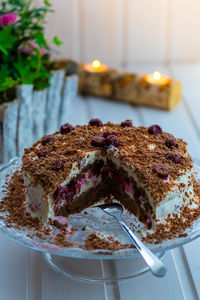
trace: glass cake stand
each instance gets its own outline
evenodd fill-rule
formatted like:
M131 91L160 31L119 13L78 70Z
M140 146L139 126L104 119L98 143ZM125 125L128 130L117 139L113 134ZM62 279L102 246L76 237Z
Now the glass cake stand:
M54 244L50 243L35 236L29 237L37 231L25 229L24 230L11 227L7 227L3 219L0 219L0 230L10 238L23 245L39 251L43 252L47 261L56 271L79 280L96 281L111 281L128 279L143 274L149 270L140 256L137 250L133 248L123 249L118 251L102 250L95 250L89 251L78 247L66 248L60 247ZM80 213L69 216L69 225L77 229L69 237L69 241L77 241L82 245L87 235L93 232L100 233L105 236L113 236L122 243L131 243L129 241L115 220L98 209L92 207ZM192 228L186 229L187 236L164 241L160 244L148 244L148 246L156 255L162 259L166 251L185 244L192 241L200 236L200 218L194 222ZM5 165L0 168L0 187L1 191L0 202L5 194L5 185L6 179L10 178L15 171L21 169L21 159L15 158ZM129 227L134 224L135 228L141 228L141 224L135 218L125 211L124 215L124 219ZM194 163L196 178L200 179L200 162L194 158ZM123 260L124 272L116 270L114 260ZM112 269L112 274L107 274L106 269L106 264L110 264ZM131 271L128 265L131 260ZM5 213L0 212L0 216L4 216ZM84 226L86 230L81 230ZM87 210L87 214L83 213Z

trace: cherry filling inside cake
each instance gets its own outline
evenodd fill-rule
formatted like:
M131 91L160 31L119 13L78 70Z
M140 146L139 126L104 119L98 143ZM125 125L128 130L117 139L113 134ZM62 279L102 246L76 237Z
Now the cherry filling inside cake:
M22 167L26 192L26 205L32 216L37 217L45 224L55 217L62 216L67 216L73 213L77 213L105 198L111 196L122 204L128 211L136 216L145 224L145 228L154 230L157 223L166 223L169 216L175 218L181 214L181 209L187 206L196 207L199 199L195 189L196 184L192 160L187 151L186 143L161 129L157 124L149 127L134 127L131 120L127 120L118 124L109 123L104 124L98 119L92 119L88 125L78 125L74 127L68 123L61 126L60 131L42 138L31 147L25 150Z
M123 204L125 208L136 215L146 226L149 230L151 228L152 222L151 218L153 213L144 189L138 187L134 179L128 176L128 173L121 168L119 170L110 160L105 165L102 160L98 160L95 164L91 165L87 171L83 172L78 176L70 181L67 185L58 185L53 196L53 208L55 216L66 216L72 213L76 213L91 205L105 197L109 196L113 196Z

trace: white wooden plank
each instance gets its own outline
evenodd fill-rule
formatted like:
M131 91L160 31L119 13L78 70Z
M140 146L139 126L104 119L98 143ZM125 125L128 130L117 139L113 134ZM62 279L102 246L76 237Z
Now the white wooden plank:
M175 77L180 79L182 83L184 98L184 100L188 107L190 111L192 117L191 121L194 122L198 129L200 135L200 120L199 116L200 106L200 90L199 86L200 72L200 63L194 63L190 64L174 64L170 67Z
M111 282L107 281L108 282L104 282L104 287L105 299L108 300L120 300L121 298L120 296L119 285L117 281L116 282L110 281ZM101 260L101 271L104 278L116 278L117 276L115 261L116 260Z
M26 299L26 289L27 267L27 257L29 249L25 247L18 244L1 233L0 236L0 267L1 265L0 274L0 288L1 294L0 298L3 300L8 300L12 299L19 300Z
M40 252L35 250L29 249L29 252L27 264L27 279L26 298L28 300L42 299L42 266L43 254Z
M136 299L147 299L156 300L160 299L165 300L172 299L185 300L179 281L176 274L175 269L172 258L170 252L167 252L163 260L164 263L167 267L168 271L166 277L162 278L158 278L154 276L149 272L130 280L124 281L119 282L120 291L121 299L131 300ZM125 273L129 271L131 272L131 268L134 267L134 259L132 260L120 260L116 262L117 269L121 273ZM194 298L189 300L195 300Z
M122 37L122 0L103 0L99 1L87 0L82 0L81 7L82 7L81 14L81 45L82 59L89 62L95 59L99 59L105 63L113 64L118 63L121 57Z
M182 288L184 296L184 299L199 299L200 293L198 296L197 291L198 285L195 286L194 280L193 279L191 275L191 267L189 267L187 259L185 255L185 250L182 248L184 247L179 247L172 250L171 249L171 253L176 269L177 275L179 279L180 284Z
M171 18L171 27L170 40L171 48L170 61L194 61L200 59L200 41L199 37L200 17L199 19L200 4L199 0L193 0L192 2L188 0L178 0L174 1L170 0L171 4L171 12L170 10Z
M68 282L67 284L67 280L64 276L59 274L52 269L46 262L43 257L41 268L42 268L42 295L42 300L61 299L67 299L66 295L67 297L68 295L68 299L71 299L71 294L69 286L70 286Z
M140 1L134 0L130 1L126 0L126 17L127 15L125 35L127 33L126 44L126 63L129 64L140 61L145 62L158 61L163 62L165 58L166 40L166 0L153 0L155 1L141 0Z
M101 300L105 299L104 288L102 283L98 283L86 282L71 279L60 274L56 272L43 260L42 269L43 286L42 295L42 300L55 300L53 299L61 300L65 299L68 300L83 299L92 300L96 299ZM83 259L83 268L88 267L86 261L85 263ZM81 261L79 267L81 270ZM94 268L91 272L95 272ZM83 271L84 273L84 268Z
M192 242L185 245L184 247L185 255L187 259L188 264L190 269L191 275L194 281L196 290L198 294L199 300L200 298L200 287L199 283L200 273L200 258L199 254L200 248L200 239L198 238Z

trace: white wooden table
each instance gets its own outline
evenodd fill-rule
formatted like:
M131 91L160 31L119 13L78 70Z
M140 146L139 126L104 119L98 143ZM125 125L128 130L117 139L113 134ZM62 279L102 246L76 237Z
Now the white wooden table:
M168 268L168 273L166 277L162 279L155 278L149 273L131 280L107 284L99 283L81 283L58 274L48 266L41 253L27 248L20 245L1 234L0 235L0 299L5 300L33 300L37 299L48 300L74 299L101 300L105 299L110 300L118 299L125 300L142 299L161 300L176 299L180 300L184 299L189 300L200 299L200 238L182 247L169 251L165 256L164 261ZM112 101L91 98L85 99L78 98L74 101L69 121L73 124L86 124L91 117L97 117L104 121L120 122L126 119L132 119L135 125L144 125L159 124L165 130L171 132L177 137L181 137L189 143L189 153L195 157L200 157L200 63L194 64L181 64L169 66L159 65L136 65L126 68L126 69L142 73L151 72L157 69L164 73L181 80L183 85L183 100L179 106L172 112L161 111L148 108L137 107ZM111 272L113 265L107 263L104 271ZM124 268L124 262L117 261L116 268ZM129 261L128 266L130 269L134 261Z

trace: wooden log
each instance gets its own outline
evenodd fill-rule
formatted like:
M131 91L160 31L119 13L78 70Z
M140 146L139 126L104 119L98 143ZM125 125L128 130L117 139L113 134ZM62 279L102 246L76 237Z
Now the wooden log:
M17 156L17 144L16 146L17 138L17 131L18 109L18 102L19 101L15 100L14 101L2 104L0 107L0 161L1 163L5 163L9 162L10 159L16 156Z
M179 102L181 98L181 86L180 82L175 80L171 79L165 84L160 85L148 83L143 76L137 74L129 73L122 72L114 69L109 69L104 72L89 72L84 69L84 64L81 64L79 70L79 93L86 95L91 95L113 99L120 101L127 102L139 105L145 105L167 110L170 110L176 107Z
M33 109L33 142L37 141L40 138L45 134L45 125L46 109L47 93L47 89L39 91L34 91L33 94L33 103L32 101Z
M60 105L62 97L61 96L63 85L65 73L65 70L60 70L54 72L50 79L50 86L48 89L47 101L46 106L45 130L45 133L48 134L52 133L58 129L58 124L60 109Z
M62 99L60 107L60 113L59 126L67 122L71 113L71 110L74 98L77 96L78 86L78 76L76 75L68 75L70 76L66 76L64 82L64 86L63 90Z
M33 89L33 85L22 85L18 87L17 91L19 103L18 119L17 132L17 153L20 157L23 153L24 149L32 145L33 141L33 126L32 109Z

